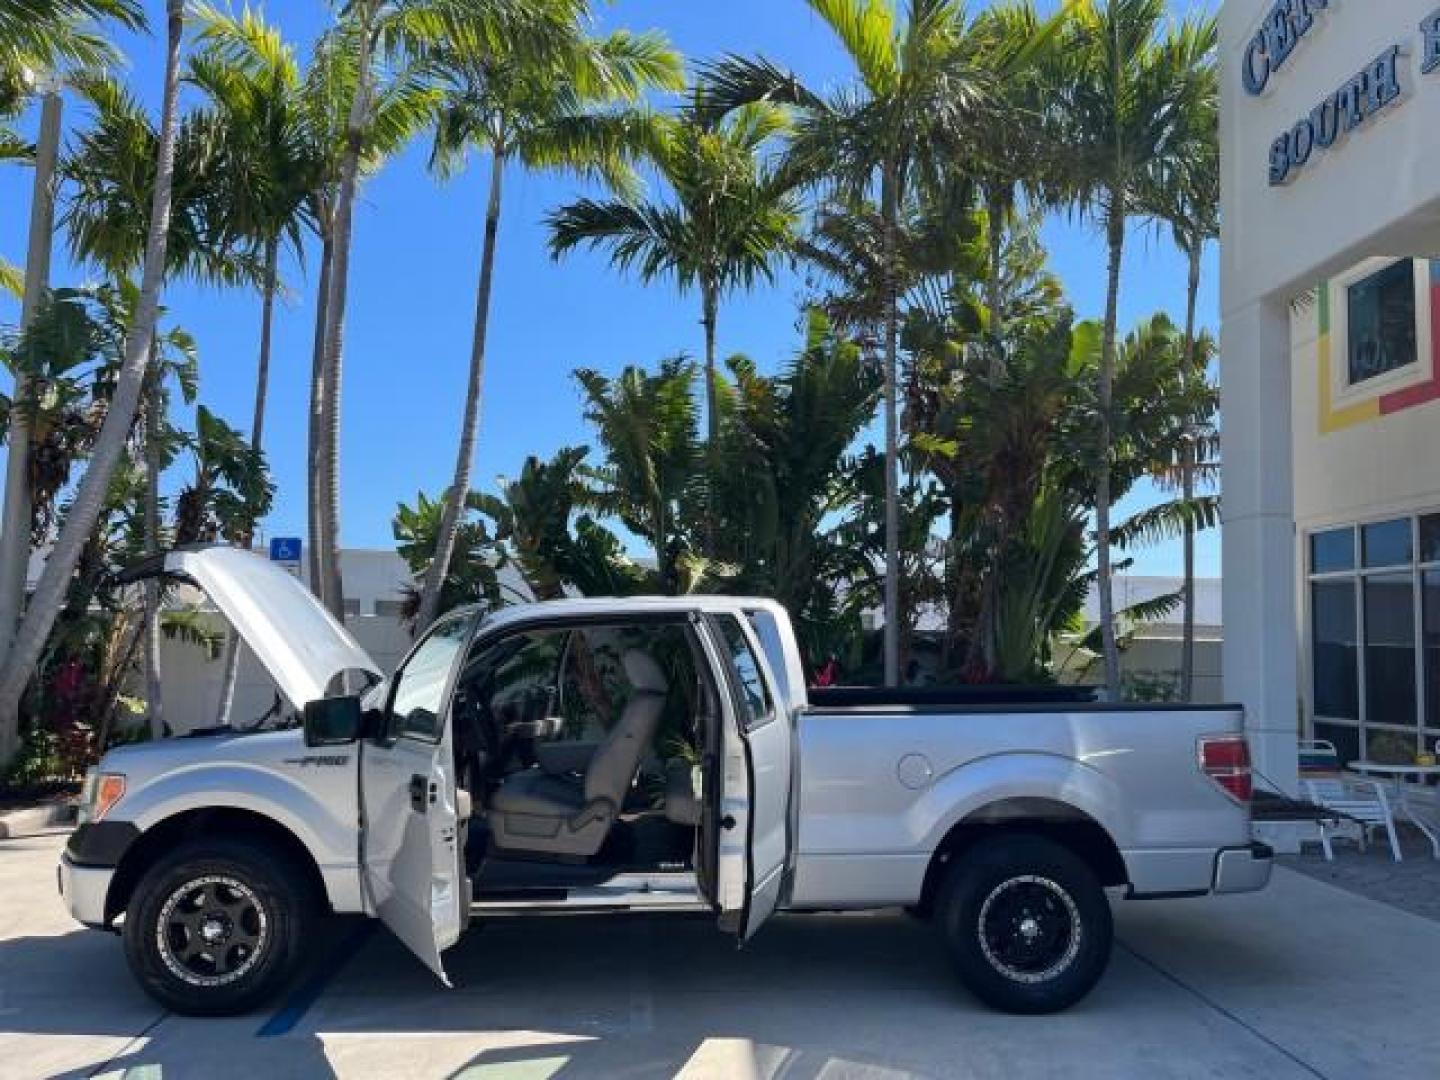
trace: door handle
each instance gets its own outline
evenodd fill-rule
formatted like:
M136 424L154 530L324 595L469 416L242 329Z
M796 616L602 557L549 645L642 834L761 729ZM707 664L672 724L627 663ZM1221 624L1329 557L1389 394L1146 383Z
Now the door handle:
M719 822L722 828L728 831L734 829L737 824L736 818L732 815L726 814Z
M423 814L427 812L429 805L437 801L438 793L436 785L426 776L420 774L416 774L411 777L409 788L411 807L417 812Z

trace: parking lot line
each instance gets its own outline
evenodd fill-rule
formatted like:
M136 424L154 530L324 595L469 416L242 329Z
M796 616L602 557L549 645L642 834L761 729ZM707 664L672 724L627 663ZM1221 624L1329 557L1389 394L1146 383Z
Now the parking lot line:
M256 1032L258 1038L275 1038L287 1034L295 1028L322 994L329 983L342 969L348 960L355 955L373 933L375 925L374 920L365 920L352 929L350 933L333 947L323 961L295 989L281 1006Z
M1117 937L1114 946L1127 953L1145 966L1194 998L1210 1009L1244 1030L1257 1039L1276 1051L1319 1080L1330 1080L1325 1074L1280 1043L1265 1034L1188 982L1158 964Z

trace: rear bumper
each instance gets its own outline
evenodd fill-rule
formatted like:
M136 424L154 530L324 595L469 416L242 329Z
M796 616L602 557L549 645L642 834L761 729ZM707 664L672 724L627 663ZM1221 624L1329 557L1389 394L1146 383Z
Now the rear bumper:
M106 902L114 870L110 868L78 865L67 852L63 851L57 873L59 890L66 908L78 922L95 929L106 929Z
M1269 882L1273 868L1274 852L1268 845L1256 842L1241 847L1221 849L1216 856L1212 888L1214 894L1230 894L1256 891L1264 888Z

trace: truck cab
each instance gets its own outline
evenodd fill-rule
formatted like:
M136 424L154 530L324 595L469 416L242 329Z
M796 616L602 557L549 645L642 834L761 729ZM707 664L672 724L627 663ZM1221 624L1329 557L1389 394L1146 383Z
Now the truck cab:
M87 783L84 815L62 858L60 886L74 916L88 925L110 928L121 915L130 962L149 991L180 1012L232 1012L264 999L290 972L315 912L361 913L377 917L444 981L443 956L473 916L562 910L712 911L723 930L748 939L778 907L791 853L792 732L784 699L756 628L788 636L787 615L775 603L726 598L559 602L485 613L470 607L447 613L426 631L388 678L295 579L246 551L213 547L173 552L135 574L158 574L202 588L260 658L290 705L291 725L268 731L211 731L110 751Z

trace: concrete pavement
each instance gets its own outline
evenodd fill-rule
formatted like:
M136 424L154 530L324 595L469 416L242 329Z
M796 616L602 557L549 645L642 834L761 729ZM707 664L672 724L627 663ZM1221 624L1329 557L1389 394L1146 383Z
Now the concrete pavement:
M349 921L328 928L327 954L276 1009L237 1019L198 1021L168 1015L141 994L126 971L118 939L73 927L56 897L53 868L61 836L0 841L0 1077L105 1076L168 1080L192 1076L521 1078L782 1077L788 1080L923 1077L1222 1077L1434 1080L1440 1073L1433 1004L1440 999L1440 925L1284 870L1264 895L1211 900L1117 904L1118 948L1109 974L1087 1002L1060 1017L1026 1019L996 1015L975 1004L953 981L929 928L900 915L781 917L738 953L707 921L577 919L489 923L446 956L457 990L446 991L386 933Z

